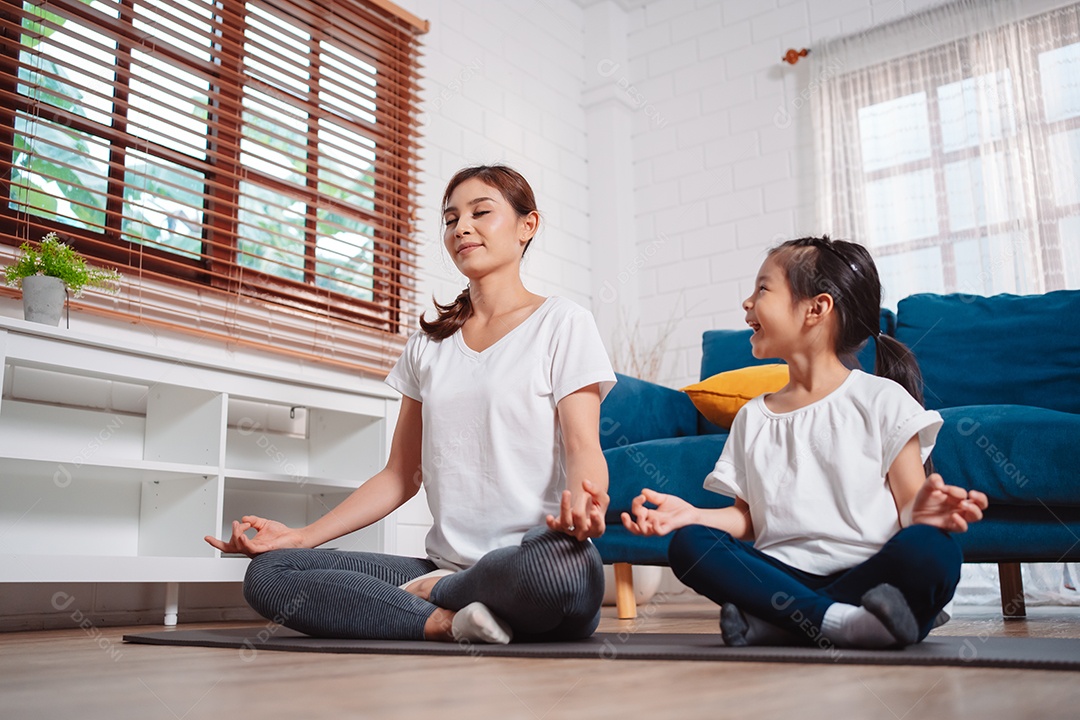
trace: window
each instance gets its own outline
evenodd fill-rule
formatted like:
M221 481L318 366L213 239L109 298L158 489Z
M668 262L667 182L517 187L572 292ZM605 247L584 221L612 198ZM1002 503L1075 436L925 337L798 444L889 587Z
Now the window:
M118 267L128 280L121 300L86 296L78 306L84 310L217 335L239 342L384 373L411 318L414 259L412 244L417 142L418 35L427 25L383 0L282 0L221 3L213 0L0 0L4 37L0 142L5 178L0 244L15 245L54 229L94 262Z
M1033 293L1080 287L1080 71L1080 5L1006 21L992 4L959 3L930 11L839 44L863 44L887 55L890 43L903 42L905 35L937 39L938 45L859 67L849 49L830 48L835 77L823 83L817 119L819 144L827 171L822 188L823 221L836 235L864 241L876 257L889 307L914 292Z

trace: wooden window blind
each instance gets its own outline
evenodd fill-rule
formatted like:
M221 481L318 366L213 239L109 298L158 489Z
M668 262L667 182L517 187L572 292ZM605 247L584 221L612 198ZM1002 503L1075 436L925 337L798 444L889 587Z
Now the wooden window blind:
M3 160L0 250L14 255L14 246L54 230L96 265L117 267L125 276L119 296L88 293L72 303L76 309L384 375L417 311L413 294L416 264L413 228L418 142L418 37L427 24L383 0L0 0L0 156Z

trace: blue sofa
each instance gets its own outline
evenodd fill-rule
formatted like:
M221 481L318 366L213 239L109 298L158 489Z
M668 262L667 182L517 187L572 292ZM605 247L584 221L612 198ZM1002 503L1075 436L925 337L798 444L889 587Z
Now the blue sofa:
M1002 606L1005 616L1025 615L1019 562L1080 561L1080 335L1072 326L1080 317L1080 291L1058 291L1032 296L913 295L899 302L897 313L882 311L881 328L913 349L924 377L926 407L940 411L944 422L931 460L947 482L986 493L991 503L984 520L959 537L966 561L999 564ZM606 563L615 564L619 617L634 617L631 565L666 565L668 538L640 538L626 532L618 518L644 486L675 494L703 507L724 507L732 501L703 489L702 482L718 458L727 435L700 415L684 393L620 374L619 382L602 404L600 433L610 476L609 530L595 542ZM720 372L772 361L752 358L748 330L714 330L703 333L702 380ZM871 340L859 355L860 365L872 372L874 348Z

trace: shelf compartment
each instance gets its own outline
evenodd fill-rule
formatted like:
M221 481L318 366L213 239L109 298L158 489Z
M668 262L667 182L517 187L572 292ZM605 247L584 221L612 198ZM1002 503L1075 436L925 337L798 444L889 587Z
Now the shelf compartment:
M351 494L352 489L323 492L312 492L316 488L310 487L303 491L285 486L279 492L269 488L266 482L226 477L225 482L224 508L219 538L231 537L233 520L238 520L245 515L253 515L272 519L294 528L305 526L324 516ZM384 521L379 521L371 526L335 539L328 545L343 550L384 552Z
M171 471L155 473L142 469L120 469L98 466L88 476L85 465L68 476L62 472L57 463L34 460L2 459L0 463L0 494L5 500L0 506L0 533L6 550L26 555L182 556L212 558L216 552L201 539L216 530L220 476Z
M118 464L132 466L142 461L180 464L188 466L219 466L222 457L223 427L222 407L225 401L222 395L155 385L149 390L147 416L93 408L75 407L4 398L0 415L0 456L47 456L67 465L100 464Z
M189 463L221 466L224 449L224 410L227 399L226 394L163 384L150 386L147 401L147 409L144 452L145 460Z
M0 415L0 456L45 456L70 465L90 462L127 461L142 460L145 431L145 417L97 409L68 407L4 398Z
M230 410L231 422L226 431L225 446L225 467L233 474L259 474L274 478L286 478L301 485L308 478L321 478L323 483L339 487L356 487L380 470L385 456L386 419L319 408L306 408L306 424L296 432L283 432L277 423L263 418L281 415L274 408L288 412L288 406L271 406L271 410L260 414L252 413L245 415Z
M147 481L142 483L138 555L145 556L214 557L218 552L204 541L204 536L213 534L216 529L219 506L220 478L196 476L184 479L173 479L167 482Z

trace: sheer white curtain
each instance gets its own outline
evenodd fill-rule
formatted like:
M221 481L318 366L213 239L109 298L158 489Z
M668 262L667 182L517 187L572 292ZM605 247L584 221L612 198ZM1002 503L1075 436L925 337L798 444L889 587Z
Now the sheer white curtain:
M913 292L1032 293L1080 287L1080 5L1044 0L1004 1L970 0L952 3L813 48L811 66L819 188L819 226L836 237L860 240L872 250L881 271L888 307Z

